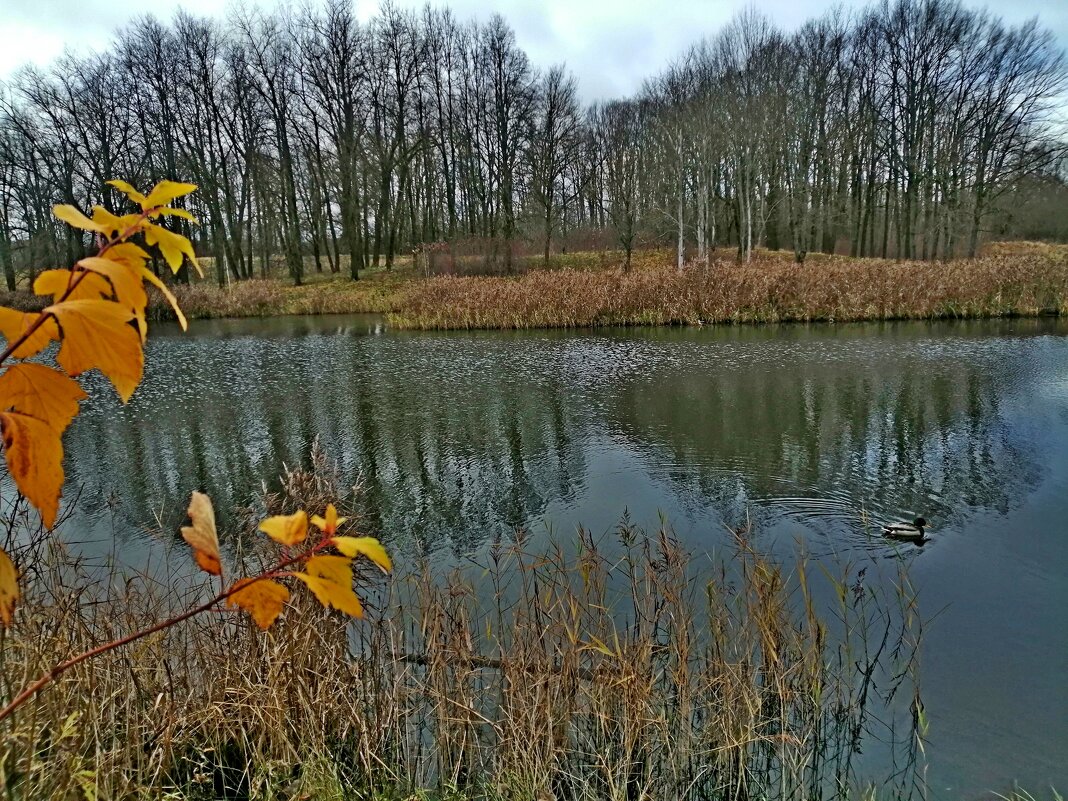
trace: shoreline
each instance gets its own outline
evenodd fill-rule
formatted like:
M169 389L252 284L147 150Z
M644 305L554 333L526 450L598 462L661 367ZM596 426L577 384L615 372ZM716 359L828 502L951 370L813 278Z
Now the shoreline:
M1068 315L1068 245L997 243L976 260L941 262L901 262L817 254L799 266L784 252L761 252L748 264L721 257L708 264L690 264L681 272L670 264L668 251L648 251L631 271L620 270L603 252L569 254L514 275L424 276L408 265L371 272L359 281L323 274L298 287L275 278L253 279L220 288L207 281L173 288L185 313L190 320L367 313L380 314L394 330L504 330L627 327L678 327L823 322L827 323L1058 317ZM22 290L0 296L0 304L27 311L41 309L45 300ZM160 296L153 294L148 307L149 320L175 319Z

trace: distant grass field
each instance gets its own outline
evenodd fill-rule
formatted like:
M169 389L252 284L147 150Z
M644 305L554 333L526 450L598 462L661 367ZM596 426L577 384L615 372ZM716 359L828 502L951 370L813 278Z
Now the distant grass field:
M189 318L235 317L372 312L386 314L393 327L419 329L494 329L636 325L688 325L801 321L842 321L1030 316L1068 313L1068 245L1014 242L991 244L979 259L948 262L903 262L811 254L803 265L794 264L791 252L759 251L749 263L739 263L731 250L719 250L708 264L690 264L680 273L675 267L673 249L636 251L630 271L622 270L622 254L611 251L581 252L553 256L546 267L539 258L524 260L516 276L425 276L406 258L389 270L368 270L357 283L342 275L310 272L304 285L296 287L281 279L255 279L220 288L206 279L175 290ZM23 290L0 298L0 303L28 309L41 307L40 300ZM170 311L157 297L150 307L151 317L165 320Z

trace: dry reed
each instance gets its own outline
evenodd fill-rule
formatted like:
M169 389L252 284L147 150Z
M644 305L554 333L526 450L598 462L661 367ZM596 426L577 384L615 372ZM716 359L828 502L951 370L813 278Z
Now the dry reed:
M5 724L0 734L0 782L10 798L388 798L439 797L513 799L804 799L849 797L860 793L864 771L855 760L863 749L886 748L893 769L879 794L907 797L919 788L917 719L912 717L889 745L881 743L893 729L885 700L896 693L916 712L913 681L920 626L907 582L883 596L848 565L833 583L838 602L827 608L813 600L803 560L788 570L763 557L738 534L733 556L700 573L666 528L648 535L625 522L609 541L581 532L576 544L533 547L524 536L487 546L482 558L446 571L424 559L389 582L360 578L371 612L353 627L299 599L276 628L265 634L232 617L195 619L73 669ZM203 587L185 573L186 555L175 546L162 575L89 567L52 539L37 540L31 555L22 539L28 598L0 646L0 688L5 699L56 659L161 618L199 595ZM335 473L320 455L315 471L289 470L280 492L264 496L271 513L341 499ZM236 561L255 564L259 539L231 541Z
M727 323L963 318L1060 314L1068 311L1068 246L1024 246L1010 248L994 248L990 254L972 261L932 262L897 262L872 259L819 258L799 266L777 254L759 254L750 264L721 258L708 266L692 265L680 272L666 265L628 271L575 269L531 272L517 278L434 278L407 286L389 322L396 327L431 329L577 327L620 325L692 325Z
M308 283L296 288L279 279L252 279L220 288L208 280L174 288L187 318L203 318L348 313L386 313L395 327L422 329L493 329L635 325L695 325L719 323L754 323L1031 316L1068 313L1068 246L1021 242L991 244L980 259L945 262L900 262L811 254L804 265L794 264L788 252L757 251L752 262L741 264L723 254L706 266L694 263L680 273L672 265L673 254L665 250L637 250L632 271L620 270L620 254L610 251L556 254L545 269L539 259L528 260L519 276L424 277L408 263L392 271L369 272L357 283L342 277L309 273ZM0 294L0 304L28 311L42 308L45 300L24 290ZM157 292L150 292L149 319L170 319L173 313Z

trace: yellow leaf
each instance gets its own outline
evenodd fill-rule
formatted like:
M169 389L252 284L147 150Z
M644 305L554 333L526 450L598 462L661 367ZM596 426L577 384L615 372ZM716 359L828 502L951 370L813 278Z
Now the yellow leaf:
M104 233L105 229L100 223L93 221L72 205L62 204L53 207L53 213L55 217L73 227L99 233Z
M182 218L187 220L193 224L199 225L199 222L191 213L184 209L161 207L152 216L157 216L161 215L166 216L173 216Z
M292 574L307 585L325 607L332 607L351 616L359 618L363 615L362 605L352 589L352 569L348 559L340 556L320 555L308 559L304 573Z
M36 295L52 295L54 301L59 302L70 289L67 300L91 299L99 299L103 297L111 297L113 293L111 286L103 276L89 274L83 277L75 284L74 280L77 276L73 271L65 269L53 269L42 272L36 279L33 286Z
M132 269L127 266L103 257L89 257L78 262L78 266L97 277L104 277L113 289L115 299L130 309L135 320L142 343L147 336L147 323L145 317L145 308L147 304L147 295L137 267Z
M238 581L233 585L237 589L227 599L227 606L242 608L250 614L258 626L264 630L268 629L282 612L285 603L289 597L289 590L283 585L274 581L263 579L256 580L246 578Z
M18 575L16 568L7 553L0 549L0 620L5 625L10 625L13 621L14 609L20 597L20 592L17 581Z
M25 414L16 412L2 412L0 416L4 449L9 471L19 490L39 511L45 526L50 528L54 524L64 477L62 466L63 451L59 431L43 421Z
M328 581L350 588L353 580L353 572L351 566L351 560L343 556L329 555L317 555L311 557L307 562L305 568L306 573L320 577Z
M107 279L113 289L116 300L137 312L142 314L147 304L147 296L141 278L136 269L132 269L125 265L109 259L100 257L92 257L83 259L76 264L83 269Z
M187 330L188 326L187 321L179 306L178 301L163 281L144 265L150 255L134 243L125 242L114 245L105 251L107 259L124 265L132 269L143 281L147 281L158 289L172 308L183 330Z
M323 606L328 608L332 607L353 617L362 618L363 614L362 605L350 587L345 587L315 576L302 573L292 574L311 589Z
M201 272L195 253L189 240L185 237L153 224L147 224L145 231L145 241L150 245L158 246L167 263L175 274L180 268L183 261L183 255L188 257L199 273Z
M584 647L590 648L610 657L616 657L616 653L606 645L606 644L596 637L590 634L591 643L585 645Z
M42 364L30 363L19 363L8 368L0 377L0 410L11 410L32 416L48 424L58 432L64 431L78 411L78 402L88 397L78 383L54 369Z
M144 280L146 280L153 284L164 296L174 311L182 329L187 330L187 321L183 313L180 308L176 298L162 281L153 273L142 265L140 268L140 274Z
M392 567L390 558L382 545L377 539L370 537L354 537L343 536L334 538L330 541L341 553L350 558L360 555L366 556L384 571L389 572Z
M117 216L98 205L93 207L93 221L101 225L105 234L110 235L124 234L129 236L144 228L147 224L140 214L130 214Z
M49 306L44 311L55 316L62 331L62 344L56 359L69 375L75 376L95 367L109 378L124 402L128 400L140 382L143 370L143 353L138 333L126 323L133 317L129 309L116 302L101 300L75 300Z
M42 350L53 340L59 340L59 329L54 320L49 317L17 348L11 353L12 357L20 359L31 358ZM6 339L9 345L21 337L40 317L40 313L24 313L5 307L0 307L0 331Z
M204 571L221 577L222 573L214 511L209 497L204 493L193 491L187 513L193 525L180 528L182 537L193 548L195 560Z
M197 186L192 184L163 180L156 185L142 203L142 209L148 209L167 205L173 200L197 190Z
M145 263L149 258L149 254L139 246L131 242L122 242L109 247L104 251L103 256L110 260L120 263L132 268L144 267Z
M348 518L338 517L336 507L332 503L327 506L325 513L325 518L316 515L311 518L312 524L319 528L325 536L332 537L336 532L338 527L345 522Z
M119 180L111 180L106 183L124 194L132 201L139 204L143 204L146 199L145 195L135 189L132 185L125 181Z
M307 535L308 519L306 512L302 510L290 515L279 515L268 518L261 522L259 529L265 533L275 541L287 546L295 545L304 541Z

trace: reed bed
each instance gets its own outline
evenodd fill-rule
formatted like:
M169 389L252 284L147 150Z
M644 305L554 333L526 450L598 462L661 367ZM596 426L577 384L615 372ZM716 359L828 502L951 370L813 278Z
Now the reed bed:
M234 283L222 288L207 280L200 280L187 285L176 284L171 287L185 315L191 319L198 319L353 313L384 313L397 308L396 288L404 279L394 275L380 274L369 279L354 282L346 278L318 277L299 287L275 278L257 278ZM39 311L49 304L48 298L35 295L26 288L12 292L0 292L0 305L24 311ZM155 289L148 287L149 301L146 310L147 319L158 321L175 319L172 307Z
M816 799L861 796L866 779L880 784L879 796L910 797L922 790L922 712L914 679L921 626L907 580L882 593L851 565L831 580L837 602L825 608L814 600L804 560L785 568L760 555L740 533L731 554L700 569L665 528L648 534L625 522L607 539L580 532L575 542L534 544L522 533L444 571L440 558L409 558L410 569L388 580L359 579L369 616L351 627L301 598L266 635L232 616L197 618L70 670L0 729L0 782L9 798L516 799ZM160 619L200 596L204 587L184 570L186 555L175 545L160 570L135 572L86 564L53 539L20 537L27 598L0 647L0 691L5 699L59 658ZM266 511L280 512L340 499L334 473L320 457L316 471L289 471L281 491L265 497ZM259 538L229 541L236 562L257 564ZM885 756L876 776L856 761L878 750Z
M175 288L175 294L184 313L190 318L261 317L280 315L310 315L348 313L383 313L395 308L394 288L398 279L381 275L377 277L354 282L345 277L314 280L298 288L276 279L254 279L235 283L221 289L208 281ZM155 296L149 308L149 314L156 319L171 319L173 312L160 296Z
M681 272L667 265L629 271L574 269L531 272L515 279L441 277L407 285L390 322L394 327L424 329L495 329L637 325L695 325L725 323L756 323L1035 316L1068 312L1068 246L1025 246L995 248L979 260L942 262L899 262L871 259L821 258L799 266L777 254L760 254L747 264L724 259L705 265L690 265Z
M631 325L697 325L719 323L769 323L793 321L849 321L1057 315L1068 312L1068 245L1015 242L990 244L981 259L944 262L901 262L811 254L802 266L794 263L790 252L757 250L751 263L738 263L730 254L718 257L708 265L690 263L681 273L674 267L674 251L655 249L635 251L632 270L622 271L620 252L592 251L554 255L547 266L539 259L527 259L516 276L425 276L406 262L391 271L371 271L356 283L344 277L309 272L307 284L297 287L277 278L245 280L220 288L208 280L173 287L187 318L252 317L346 313L386 313L392 326L411 329L497 329ZM29 311L42 309L46 301L25 290L0 294L0 304ZM152 289L147 313L151 320L173 319L169 305Z

